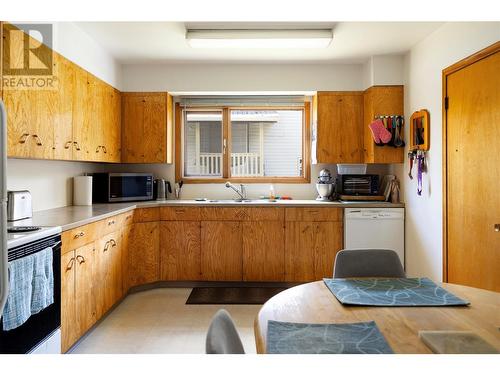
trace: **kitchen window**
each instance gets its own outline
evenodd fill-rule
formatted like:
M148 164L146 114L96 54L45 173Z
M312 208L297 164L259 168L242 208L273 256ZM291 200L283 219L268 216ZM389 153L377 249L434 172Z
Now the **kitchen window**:
M309 102L304 101L287 106L241 106L241 100L238 106L217 106L176 104L176 138L180 134L176 149L176 179L189 183L219 183L229 180L237 182L275 182L304 183L309 182L310 169L309 156L309 123L310 109Z

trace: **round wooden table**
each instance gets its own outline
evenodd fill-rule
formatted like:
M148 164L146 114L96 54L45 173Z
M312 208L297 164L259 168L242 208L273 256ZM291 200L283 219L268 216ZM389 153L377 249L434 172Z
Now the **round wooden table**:
M374 320L395 353L431 353L430 349L419 339L418 332L422 330L447 330L472 331L500 350L500 293L493 292L475 288L444 283L437 283L444 288L457 296L470 301L470 306L450 307L387 307L343 306L328 289L323 281L318 281L297 286L286 290L278 294L266 302L261 309L255 321L255 334L257 353L266 353L266 344L267 324L268 320L302 323L351 323Z

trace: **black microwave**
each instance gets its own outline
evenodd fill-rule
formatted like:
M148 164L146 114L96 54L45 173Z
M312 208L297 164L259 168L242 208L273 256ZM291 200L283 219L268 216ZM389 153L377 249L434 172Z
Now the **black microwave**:
M95 203L121 202L134 201L142 201L153 200L153 175L146 173L94 173L92 185L92 198Z
M364 196L375 195L379 195L379 175L367 174L362 175L356 174L346 174L344 175L338 175L336 181L336 189L339 194L345 195Z

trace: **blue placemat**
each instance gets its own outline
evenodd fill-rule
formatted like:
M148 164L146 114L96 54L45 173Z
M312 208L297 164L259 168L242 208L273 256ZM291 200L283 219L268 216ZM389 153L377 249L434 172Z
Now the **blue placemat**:
M269 320L267 332L267 348L266 352L269 354L393 354L392 350L378 328L374 321L346 324L310 324L283 322Z
M427 278L393 278L389 279L324 279L325 284L329 289L342 304L374 306L450 306L469 305L469 302L457 297L436 284Z

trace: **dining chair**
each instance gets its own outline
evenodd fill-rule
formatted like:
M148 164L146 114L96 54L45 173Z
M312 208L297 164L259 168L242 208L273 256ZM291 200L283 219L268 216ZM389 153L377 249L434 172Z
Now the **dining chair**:
M225 309L221 309L213 316L206 338L206 354L245 354L241 340L230 314Z
M349 249L344 249L337 253L334 265L334 278L370 277L386 277L405 278L406 276L402 265L396 252L392 250L378 249L361 249L357 250Z

